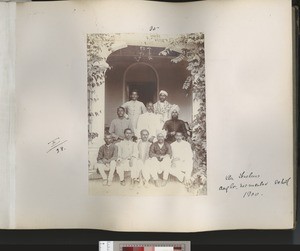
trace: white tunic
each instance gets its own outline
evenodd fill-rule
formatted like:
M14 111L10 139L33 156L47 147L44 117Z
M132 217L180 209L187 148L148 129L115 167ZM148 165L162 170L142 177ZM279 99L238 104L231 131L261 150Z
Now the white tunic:
M130 119L134 129L135 130L137 126L137 122L139 115L146 112L146 108L144 104L141 102L136 100L136 101L131 100L125 103L121 106L125 108L126 113L129 117L129 119Z
M151 113L147 112L145 113L140 115L138 119L137 126L137 131L136 136L139 137L140 137L140 132L144 129L148 130L149 134L149 137L156 136L157 131L162 130L163 125L162 120L162 116L159 114Z

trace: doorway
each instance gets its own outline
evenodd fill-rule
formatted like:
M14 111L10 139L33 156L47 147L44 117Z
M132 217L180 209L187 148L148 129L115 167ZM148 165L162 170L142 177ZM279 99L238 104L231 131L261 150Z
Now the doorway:
M125 72L124 81L124 102L130 100L130 95L131 91L136 90L139 95L139 100L145 104L150 101L154 102L158 101L157 100L158 81L156 72L153 67L147 64L143 63L137 63L128 67L127 71Z

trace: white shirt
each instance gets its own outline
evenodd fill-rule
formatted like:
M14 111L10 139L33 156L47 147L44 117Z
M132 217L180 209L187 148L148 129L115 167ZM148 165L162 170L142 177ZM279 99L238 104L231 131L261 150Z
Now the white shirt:
M173 156L173 158L177 158L181 160L186 162L188 161L192 161L193 159L193 154L190 143L189 143L186 141L182 140L179 142L176 141L171 144L171 145Z
M149 158L149 150L151 143L147 141L145 142L141 140L140 140L138 144L139 158L143 161L144 161Z
M162 116L159 114L151 113L147 112L145 113L140 115L137 122L137 131L136 136L140 137L140 132L144 129L148 130L149 134L149 137L156 136L157 131L162 129L163 125L162 120Z

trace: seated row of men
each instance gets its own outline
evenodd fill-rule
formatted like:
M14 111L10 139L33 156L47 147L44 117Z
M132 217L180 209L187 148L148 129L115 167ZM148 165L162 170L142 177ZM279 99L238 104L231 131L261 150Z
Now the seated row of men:
M104 138L105 144L99 148L96 167L103 179L103 185L111 185L116 171L119 177L121 185L126 186L124 174L126 171L130 171L131 184L134 186L143 182L144 186L148 187L150 179L153 179L155 186L166 186L170 174L173 175L181 182L188 181L191 177L193 166L193 153L190 144L184 140L182 132L176 132L174 136L176 141L170 144L165 141L165 132L163 131L158 132L156 136L157 141L153 143L149 142L149 131L145 129L141 130L140 135L141 139L137 143L132 140L133 133L131 128L124 129L124 140L117 143L113 143L113 138L111 134L106 134ZM162 174L162 181L160 184L159 174Z
M172 105L166 101L167 92L162 90L159 95L159 100L155 104L152 102L147 102L145 106L142 102L138 101L138 91L132 91L131 96L131 100L125 103L121 106L117 108L117 118L113 119L109 128L109 132L115 141L123 140L125 136L124 131L126 128L130 128L135 136L135 137L139 138L140 134L143 129L147 129L149 133L149 141L152 142L156 141L156 132L163 129L167 132L166 140L169 144L175 141L175 132L181 132L186 140L188 138L188 134L185 123L184 121L179 119L179 109L178 105Z

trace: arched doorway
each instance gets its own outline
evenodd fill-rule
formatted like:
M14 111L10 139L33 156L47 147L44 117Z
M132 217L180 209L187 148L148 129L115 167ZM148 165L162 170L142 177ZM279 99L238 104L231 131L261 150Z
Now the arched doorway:
M123 100L124 102L129 100L131 91L137 90L139 94L139 100L145 104L150 101L156 102L157 98L158 86L158 78L156 70L150 65L146 63L135 63L129 66L124 74L123 83Z

